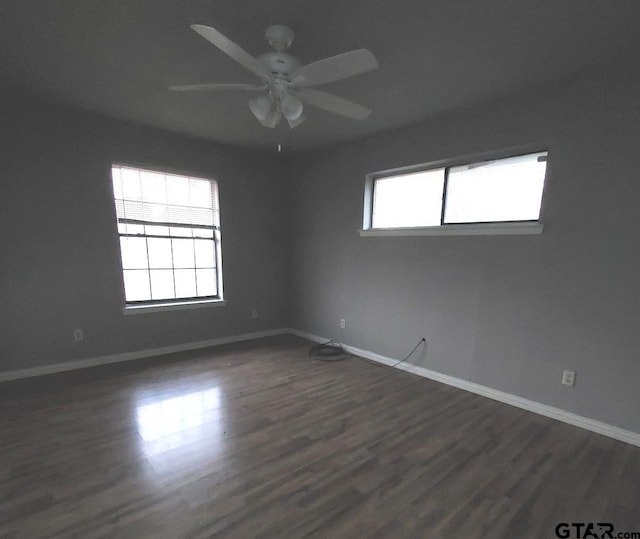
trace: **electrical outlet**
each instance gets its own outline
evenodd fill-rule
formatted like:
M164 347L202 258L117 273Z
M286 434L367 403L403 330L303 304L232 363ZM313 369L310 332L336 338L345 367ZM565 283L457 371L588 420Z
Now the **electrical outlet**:
M341 320L340 318L340 327L341 329L345 329L346 327L346 321L343 317Z
M251 318L256 319L258 318L258 310L257 308L253 308L251 312Z
M74 342L75 341L83 341L83 330L81 329L75 329L73 333Z
M564 370L562 378L562 384L565 385L570 386L574 386L575 384L575 379L576 375L575 371L565 370Z

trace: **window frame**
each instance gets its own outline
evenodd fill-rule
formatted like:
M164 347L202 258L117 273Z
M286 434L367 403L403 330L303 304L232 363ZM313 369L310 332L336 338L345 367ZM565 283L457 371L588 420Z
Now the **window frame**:
M119 256L118 264L123 305L122 309L124 314L135 314L139 313L188 309L211 306L226 306L223 291L222 262L221 215L219 181L206 175L141 163L114 161L110 165L108 174L109 178L111 199L113 206L115 230L115 237ZM212 237L190 238L196 240L209 240L213 242L213 249L216 279L216 288L217 294L213 295L127 301L125 287L121 244L120 239L126 237L171 239L188 239L188 237L146 234L139 234L121 233L118 226L120 223L159 226L208 229L212 231ZM215 192L218 202L218 225L191 225L179 223L153 222L126 218L122 219L118 217L116 209L116 199L113 181L113 168L121 167L159 174L185 177L208 181Z
M533 220L488 221L448 223L444 221L446 209L449 172L451 168L541 153L547 153L547 164L550 151L548 145L536 145L495 152L472 155L453 159L439 160L424 164L412 165L370 173L366 175L365 184L363 216L363 225L359 232L361 236L474 235L495 235L540 234L543 229L543 215L548 176L548 164L545 169L539 217ZM440 220L440 225L411 227L373 227L373 217L376 180L415 173L424 172L443 168L444 173Z

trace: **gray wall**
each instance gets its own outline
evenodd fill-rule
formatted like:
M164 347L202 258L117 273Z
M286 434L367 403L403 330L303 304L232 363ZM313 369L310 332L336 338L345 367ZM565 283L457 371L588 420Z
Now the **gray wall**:
M640 80L614 71L468 110L361 142L300 156L290 164L294 214L293 274L295 294L292 327L395 358L403 358L423 335L428 341L426 352L411 359L415 364L639 432L640 319ZM541 236L434 237L360 237L365 177L368 172L538 143L550 149L543 213L545 228ZM577 371L577 384L573 389L560 385L563 368ZM347 329L339 330L339 318L347 318Z
M421 336L428 338L427 352L412 359L412 363L640 432L637 381L640 377L640 252L638 248L640 229L640 80L615 69L607 74L471 109L360 142L303 154L284 162L272 154L238 150L102 118L80 111L3 93L0 154L0 372L84 358L290 326L395 358L403 357ZM214 177L220 181L226 307L124 316L119 260L109 172L113 161L134 162ZM539 143L551 150L543 212L545 230L541 236L360 238L356 230L361 227L364 182L367 172ZM559 383L564 368L577 370L577 387L568 389ZM86 340L74 344L72 329L83 328ZM257 321L249 317L253 306L261 312ZM341 317L347 318L347 329L338 329Z
M102 355L202 340L286 326L288 319L288 261L287 214L277 210L284 196L283 166L275 155L242 151L109 120L88 113L6 93L1 94L0 179L0 372ZM227 307L123 316L123 297L118 245L110 179L111 162L132 162L216 178L220 183L224 284ZM84 341L76 344L71 336L75 327L84 329ZM259 319L253 320L250 316L252 307L259 308Z

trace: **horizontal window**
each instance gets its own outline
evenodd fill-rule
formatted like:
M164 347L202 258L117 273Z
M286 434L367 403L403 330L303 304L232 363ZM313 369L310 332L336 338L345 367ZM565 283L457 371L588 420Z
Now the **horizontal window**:
M539 220L546 171L547 151L453 166L377 176L368 184L365 199L365 229L415 228L422 227L442 227L447 225L501 223L535 222Z

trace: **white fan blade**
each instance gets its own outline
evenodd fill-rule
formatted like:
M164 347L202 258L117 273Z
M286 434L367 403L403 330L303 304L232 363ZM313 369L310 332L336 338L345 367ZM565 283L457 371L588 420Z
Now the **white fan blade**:
M234 60L253 73L265 80L269 80L273 77L264 66L264 65L235 43L214 28L203 25L195 24L191 28Z
M307 88L300 88L295 90L290 92L303 101L320 109L357 120L364 120L371 114L372 110L337 96L324 92Z
M306 118L304 114L303 114L295 120L291 120L287 119L290 128L292 129L296 127L302 123Z
M339 80L360 74L378 68L378 63L374 55L369 51L365 49L359 49L321 60L312 63L301 67L292 73L291 78L291 85L299 87L307 87L319 85Z
M208 84L178 85L169 87L170 90L175 91L215 91L234 90L257 91L265 90L267 87L266 85L260 86L250 84L236 83L212 83Z

